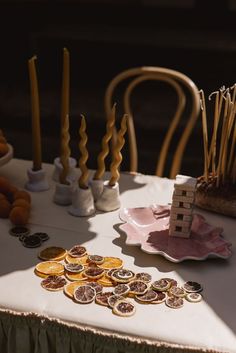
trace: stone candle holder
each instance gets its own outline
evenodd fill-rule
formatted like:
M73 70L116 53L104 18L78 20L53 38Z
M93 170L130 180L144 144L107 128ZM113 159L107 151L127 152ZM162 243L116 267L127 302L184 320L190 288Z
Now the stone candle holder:
M109 186L109 181L105 181L103 184L103 189L102 193L96 203L96 208L101 211L107 212L112 211L117 209L121 206L119 194L119 185L117 181L114 186Z
M69 184L65 184L57 183L55 188L55 192L53 198L53 200L56 204L64 206L73 204L72 203L72 198L74 191L74 186L72 182L69 182Z
M25 188L30 191L35 192L45 191L49 189L49 185L47 180L46 177L45 171L42 169L35 171L31 168L27 170L28 180L25 185Z
M89 187L85 189L81 188L78 186L73 195L72 204L67 211L72 215L77 217L81 217L93 215L95 213L94 200L92 193L91 188Z
M78 176L76 172L76 163L77 165L76 159L75 159L71 157L69 159L69 170L67 178L67 180L73 182L77 180ZM52 177L52 178L54 181L59 183L60 179L60 175L62 171L63 168L59 157L58 157L54 159L54 171Z
M94 202L96 202L99 198L101 195L103 191L104 185L104 181L101 179L97 180L95 179L91 179L89 183L90 188L91 186L92 195L93 193Z

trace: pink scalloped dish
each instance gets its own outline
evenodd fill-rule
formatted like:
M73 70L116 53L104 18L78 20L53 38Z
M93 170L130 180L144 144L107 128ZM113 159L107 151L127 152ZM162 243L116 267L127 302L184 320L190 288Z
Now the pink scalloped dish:
M152 254L158 254L173 262L180 262L188 259L197 260L204 260L210 257L217 257L225 259L229 258L232 254L231 249L231 243L226 240L222 235L223 229L210 225L202 215L194 213L191 229L191 233L189 238L184 238L169 236L169 226L170 206L153 205L149 207L129 208L125 208L120 211L120 218L124 223L119 227L126 235L126 244L140 246L144 252Z

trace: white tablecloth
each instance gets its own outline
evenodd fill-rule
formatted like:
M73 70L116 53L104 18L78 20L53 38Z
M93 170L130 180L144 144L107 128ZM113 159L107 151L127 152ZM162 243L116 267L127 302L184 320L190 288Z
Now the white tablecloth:
M166 342L167 346L195 347L204 350L213 350L221 352L236 352L236 315L235 311L236 289L236 259L234 253L228 260L216 259L210 259L203 261L196 261L190 260L175 264L158 255L150 255L145 253L138 248L125 245L126 236L119 232L118 226L121 222L119 218L119 210L108 213L99 213L89 218L80 218L69 215L66 207L58 206L52 202L55 185L51 178L54 166L45 164L44 167L51 187L47 192L32 193L32 207L29 227L32 232L38 231L47 232L50 236L50 240L45 243L45 247L53 245L62 246L68 249L76 244L83 244L87 249L89 253L100 254L106 256L116 256L122 258L126 267L137 272L144 271L149 272L155 280L164 277L173 277L181 284L188 280L200 282L204 288L204 300L196 305L186 302L183 308L176 310L171 309L164 305L136 305L136 314L129 318L124 318L113 315L110 310L94 303L87 305L76 304L61 292L48 292L40 286L41 279L34 274L34 267L40 261L37 257L40 248L32 249L23 247L19 240L8 233L12 223L8 220L0 219L0 308L18 313L31 313L70 324L94 328L104 333L108 332L116 334L120 337L136 337L153 342ZM151 176L122 174L120 182L120 188L122 207L137 207L148 206L154 203L162 205L171 202L173 187L173 180ZM15 185L23 189L27 180L26 171L31 166L30 162L14 159L0 169L0 175L7 177ZM236 243L236 220L205 212L198 210L207 218L207 222L224 228L224 236L234 244L232 248L234 252Z

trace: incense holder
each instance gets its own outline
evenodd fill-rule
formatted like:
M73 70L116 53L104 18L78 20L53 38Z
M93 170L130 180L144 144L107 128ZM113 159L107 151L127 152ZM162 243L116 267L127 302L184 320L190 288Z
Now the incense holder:
M105 181L103 185L103 190L100 196L95 205L98 210L106 212L109 212L120 208L121 205L119 191L119 183L115 183L114 187L109 185L109 181Z
M78 217L84 217L92 215L95 213L94 201L92 193L91 188L89 187L85 189L78 187L77 187L73 193L72 204L69 208L68 211L71 215Z
M104 185L104 181L101 179L97 180L93 179L91 180L90 180L89 184L91 188L93 196L95 203L98 200L101 195L103 191Z
M31 168L27 170L28 180L25 185L25 188L30 191L35 192L45 191L49 189L49 185L47 180L46 177L45 171L42 169L35 171Z
M73 183L70 182L69 184L65 184L57 183L55 189L55 190L53 198L54 203L64 206L73 204L72 203L72 197L74 192L74 188Z
M77 180L78 176L76 172L76 163L77 165L76 159L75 159L71 157L69 159L69 170L67 178L68 181L73 182ZM58 157L54 159L54 169L53 173L52 178L55 182L59 183L61 173L63 168L59 157Z

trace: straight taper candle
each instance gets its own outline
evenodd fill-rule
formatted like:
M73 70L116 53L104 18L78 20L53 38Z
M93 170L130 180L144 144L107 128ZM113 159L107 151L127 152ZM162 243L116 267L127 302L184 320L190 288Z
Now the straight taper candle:
M111 173L111 177L109 181L109 186L114 186L118 181L120 176L119 171L119 167L122 161L122 159L121 150L124 145L125 142L124 135L127 129L127 118L129 117L125 113L121 121L121 127L119 131L118 132L117 138L117 142L113 152L113 158L110 169Z
M70 80L70 57L69 52L65 47L63 50L63 64L62 83L62 93L61 100L62 98L61 111L61 127L65 126L64 125L64 121L68 118L66 117L69 116L69 100Z
M41 169L42 158L41 155L41 142L40 119L39 101L38 86L37 75L36 71L35 62L37 58L38 57L34 56L28 61L29 75L30 80L31 102L32 125L32 140L33 162L33 171L36 171Z

